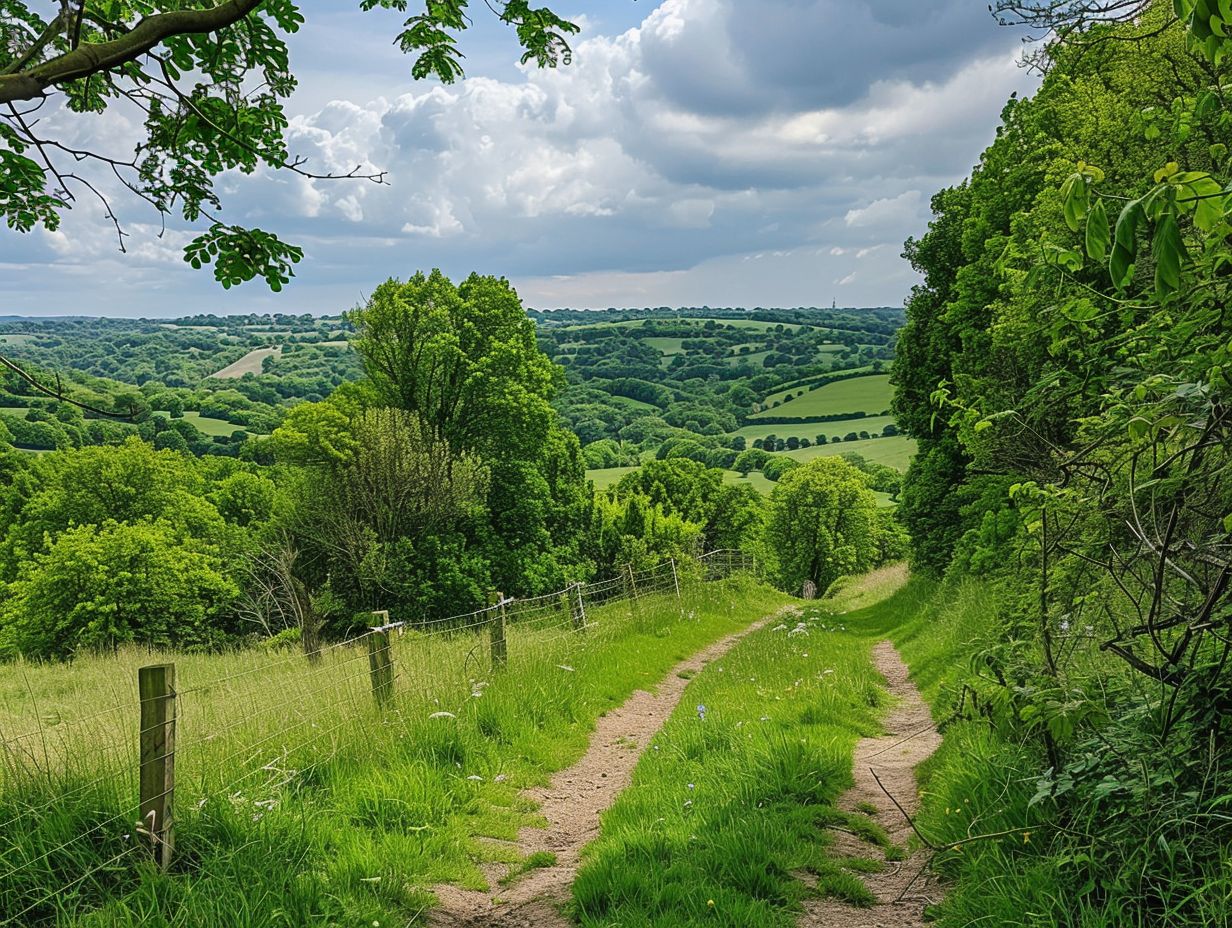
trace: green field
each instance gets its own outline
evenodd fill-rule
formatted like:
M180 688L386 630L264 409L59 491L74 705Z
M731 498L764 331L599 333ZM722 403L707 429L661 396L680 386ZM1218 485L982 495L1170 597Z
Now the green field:
M856 452L871 462L883 464L904 472L916 450L916 441L903 435L886 438L852 441L810 447L781 453L803 463L819 457L837 455L847 452Z
M621 467L588 470L586 474L587 478L593 481L596 491L604 490L618 482L621 477L637 469L636 467L627 466Z
M654 336L640 339L641 342L659 351L663 356L672 356L683 352L682 343L685 339L677 337Z
M619 405L632 409L655 414L659 412L658 408L652 404L629 397L615 395L611 395L611 401Z
M732 434L744 437L750 446L755 439L763 439L769 435L785 438L794 436L814 441L817 435L824 434L830 439L836 436L843 436L850 432L867 431L871 434L881 432L886 426L894 423L893 416L873 416L856 419L847 419L830 422L791 424L752 424L744 426Z
M894 391L888 374L873 374L827 384L819 388L807 391L791 400L771 409L767 409L753 415L752 419L768 416L818 416L861 411L875 413L889 408ZM767 402L773 402L780 393L767 398ZM803 387L784 392L798 393Z
M282 351L281 346L255 349L236 361L211 375L212 377L221 379L241 377L248 373L258 374L262 372L263 361L267 357L278 357Z
M211 417L203 416L197 411L185 411L181 419L190 423L202 433L210 437L229 436L238 430L247 428L244 426L235 424L225 420ZM164 415L170 415L165 411L159 411Z
M6 334L0 336L0 343L7 345L17 346L27 344L39 336L31 334Z
M769 495L774 486L773 482L768 479L759 471L751 471L747 478L735 471L726 470L723 476L724 483L735 486L748 485L763 495Z

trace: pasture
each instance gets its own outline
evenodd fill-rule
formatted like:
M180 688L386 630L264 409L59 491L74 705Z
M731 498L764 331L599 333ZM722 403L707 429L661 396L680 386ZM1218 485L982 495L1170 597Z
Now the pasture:
M838 420L831 422L820 422L781 424L748 424L731 434L744 437L751 448L754 439L763 439L770 435L785 438L793 436L815 441L817 435L824 434L829 439L843 436L850 432L867 431L871 434L881 432L886 426L894 423L893 416L872 416L863 418Z
M856 452L871 462L882 464L904 472L916 450L916 442L912 439L901 435L885 438L833 443L790 451L781 452L787 456L803 463L819 457L837 455L847 452Z
M239 378L249 373L260 374L265 358L281 356L282 346L275 346L255 349L210 376L219 379Z
M888 374L871 374L835 382L810 390L804 387L786 391L797 395L778 406L753 414L750 418L754 420L770 416L817 416L856 412L877 413L889 408L894 393Z

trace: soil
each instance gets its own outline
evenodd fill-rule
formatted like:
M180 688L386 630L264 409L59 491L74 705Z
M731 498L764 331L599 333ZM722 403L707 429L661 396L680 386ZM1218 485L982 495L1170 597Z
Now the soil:
M839 806L849 812L876 807L873 817L886 830L892 842L900 847L907 845L913 834L909 823L886 794L888 790L908 814L914 817L920 805L914 771L941 743L928 706L910 679L907 667L891 643L883 640L872 649L875 663L896 703L885 721L885 734L860 740L855 751L853 774L856 784L839 799ZM870 908L860 908L836 899L816 899L805 902L805 914L798 923L799 928L924 928L923 908L940 900L940 890L928 872L929 852L921 848L902 861L886 862L883 871L861 877L878 902ZM834 832L833 854L866 857L879 853L876 848L847 833Z
M483 893L446 885L434 887L440 905L430 912L429 924L441 928L570 928L570 922L560 914L560 908L568 899L583 847L599 835L599 815L611 806L620 792L628 786L638 759L679 703L690 678L707 664L724 656L739 640L778 616L769 616L709 646L674 667L652 692L638 690L621 706L598 719L588 751L576 764L555 774L547 787L525 791L525 795L537 803L548 827L522 829L517 845L522 856L545 850L556 855L554 866L529 871L508 887L500 887L500 880L508 874L507 864L484 865L483 870L491 889Z

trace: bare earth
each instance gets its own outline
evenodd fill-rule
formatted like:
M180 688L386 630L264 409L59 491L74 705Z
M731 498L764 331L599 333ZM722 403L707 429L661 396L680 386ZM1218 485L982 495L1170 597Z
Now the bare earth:
M908 669L890 641L880 641L873 649L874 663L897 702L885 722L885 735L860 740L856 748L854 762L855 785L839 799L839 806L853 812L859 805L870 804L878 808L875 817L895 844L905 845L912 835L910 825L878 785L869 768L912 817L919 809L919 797L913 771L935 751L941 740L928 709L908 674ZM930 856L926 850L918 850L905 861L886 863L884 871L861 877L879 902L871 908L858 908L833 898L805 901L805 914L798 923L799 928L924 928L923 906L939 901L940 893L926 871ZM835 854L868 857L877 850L847 833L835 833Z
M558 910L567 901L583 847L599 834L599 815L612 805L619 793L629 785L638 758L678 704L692 674L725 655L740 639L768 623L771 615L715 643L674 667L652 693L639 690L618 708L599 718L588 751L576 764L554 775L548 787L527 791L527 797L539 803L548 828L524 828L519 835L518 848L523 855L545 850L556 854L555 866L530 871L509 887L499 887L499 880L508 873L506 864L486 865L483 869L491 889L482 893L445 885L433 888L441 904L431 912L430 925L445 927L489 926L493 928L569 928L570 923Z

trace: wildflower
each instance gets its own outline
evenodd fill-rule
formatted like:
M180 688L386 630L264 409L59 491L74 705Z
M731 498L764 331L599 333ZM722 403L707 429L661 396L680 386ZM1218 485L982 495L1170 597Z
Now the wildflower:
M694 790L695 788L695 784L693 783L688 783L686 787L690 790Z
M507 780L507 776L504 774L499 774L494 777L494 782L501 783L499 782L504 782Z
M482 782L483 778L478 775L469 775L466 779L473 782Z
M430 714L429 719L441 719L443 718L454 719L457 717L453 713L446 711L441 711Z
M954 845L953 850L957 852L961 852L962 848L962 844L958 844Z
M715 907L715 902L712 898L707 901L707 905L710 909Z
M704 704L699 704L696 709L699 719L704 722L706 718L707 708Z
M691 807L693 805L693 801L691 800L686 800L684 803L684 807L687 808Z
M1023 832L1023 843L1027 845L1030 841L1030 837L1031 833L1029 832Z

